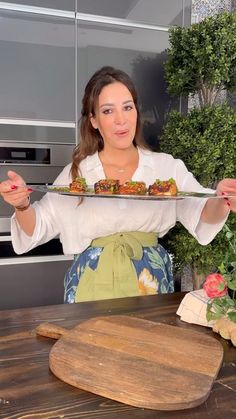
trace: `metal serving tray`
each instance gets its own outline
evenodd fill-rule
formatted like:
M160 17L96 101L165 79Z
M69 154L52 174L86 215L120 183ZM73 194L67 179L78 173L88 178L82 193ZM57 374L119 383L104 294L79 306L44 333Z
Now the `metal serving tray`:
M188 198L215 198L220 199L218 198L236 197L236 195L230 195L218 196L214 193L189 192L185 192L179 191L176 196L153 196L146 194L138 195L106 194L95 194L93 186L88 186L88 190L85 192L70 192L68 186L62 185L27 185L35 191L45 193L49 192L52 193L56 193L61 195L72 196L95 198L123 199L144 200L158 200L156 201L165 200L180 200Z

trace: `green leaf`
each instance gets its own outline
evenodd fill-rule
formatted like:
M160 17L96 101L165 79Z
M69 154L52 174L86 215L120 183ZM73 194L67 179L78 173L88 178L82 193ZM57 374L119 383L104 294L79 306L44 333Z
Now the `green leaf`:
M218 287L218 291L223 291L225 288L225 284L223 283L219 283L217 289Z
M229 319L236 323L236 312L232 312L228 313L228 315Z

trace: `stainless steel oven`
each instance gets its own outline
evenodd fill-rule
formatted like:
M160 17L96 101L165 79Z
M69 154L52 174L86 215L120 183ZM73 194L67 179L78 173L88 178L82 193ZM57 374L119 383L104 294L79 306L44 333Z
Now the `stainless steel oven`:
M0 181L6 179L8 170L12 170L20 174L28 184L39 184L52 183L65 165L71 161L72 154L74 146L67 144L35 144L11 142L0 142ZM1 199L0 200L0 233L5 232L9 232L10 218L13 212L12 208ZM42 195L35 192L31 195L32 201L40 199Z
M63 304L64 282L64 277L65 273L72 263L73 259L73 255L63 255L60 243L58 237L45 244L34 249L26 254L18 256L14 252L11 241L11 237L7 234L1 233L0 238L0 310L7 309L37 306L56 304Z
M10 231L10 219L13 212L12 206L7 205L0 197L0 309L6 309L39 305L57 304L63 302L63 280L64 274L70 265L74 255L67 256L63 255L62 248L59 239L56 238L24 255L16 255L12 247ZM71 161L72 154L74 146L70 144L36 144L12 142L0 142L0 181L6 179L8 170L12 170L20 174L28 184L39 184L52 183L65 165ZM34 192L31 196L32 201L38 200L42 197L41 193Z

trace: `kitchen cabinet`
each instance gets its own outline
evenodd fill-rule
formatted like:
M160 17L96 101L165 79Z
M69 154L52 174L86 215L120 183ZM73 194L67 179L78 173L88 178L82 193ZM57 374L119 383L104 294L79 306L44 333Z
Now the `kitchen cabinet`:
M74 11L75 9L75 0L11 0L6 2L11 3L22 5L27 5L45 8L60 9L58 10Z
M1 23L0 28L0 53L2 58L0 64L0 93L2 99L0 105L0 140L8 140L41 142L55 142L76 143L78 121L80 117L81 101L85 85L91 75L104 64L118 67L128 72L134 80L140 97L144 127L144 137L150 144L157 137L165 121L166 112L173 108L186 109L185 104L178 99L171 98L166 92L166 86L163 74L163 63L169 43L168 28L174 25L190 25L190 0L176 0L174 6L172 0L123 0L118 2L102 0L22 0L1 3L0 12ZM144 95L141 87L150 80L153 85L151 89L147 86L147 91L153 93ZM151 81L150 73L157 74Z
M75 51L74 20L56 16L46 16L39 14L0 9L1 24L0 29L0 53L1 57L0 66L0 91L1 95L0 108L1 118L55 121L74 122L75 116Z
M64 275L72 262L72 257L67 257L60 254L55 256L31 256L0 259L0 310L57 304L63 304L64 286Z

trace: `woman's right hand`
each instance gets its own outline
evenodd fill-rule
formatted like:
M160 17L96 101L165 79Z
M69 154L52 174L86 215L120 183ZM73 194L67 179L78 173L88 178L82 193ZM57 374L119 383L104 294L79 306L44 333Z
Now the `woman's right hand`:
M29 196L32 191L32 189L27 187L27 186L23 178L15 172L11 171L8 171L8 179L0 183L0 193L4 200L6 202L14 207L22 207L27 206L27 205L29 201Z

